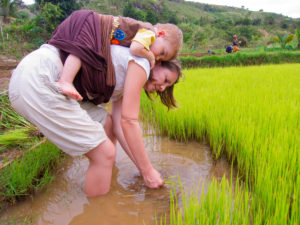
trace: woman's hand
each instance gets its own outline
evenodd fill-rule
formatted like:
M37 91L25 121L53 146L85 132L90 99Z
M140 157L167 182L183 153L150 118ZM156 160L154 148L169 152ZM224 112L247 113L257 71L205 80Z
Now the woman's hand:
M148 172L144 175L143 176L145 183L148 186L146 187L153 188L158 188L162 186L164 186L164 182L159 172L153 168L149 171L146 171Z

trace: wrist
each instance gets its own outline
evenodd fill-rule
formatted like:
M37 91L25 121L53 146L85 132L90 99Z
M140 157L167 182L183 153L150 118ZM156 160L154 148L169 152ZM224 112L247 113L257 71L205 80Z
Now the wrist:
M151 164L146 166L144 164L142 168L141 166L140 169L139 168L141 175L142 173L143 178L144 177L150 176L148 175L152 173L150 172L154 169L153 168Z

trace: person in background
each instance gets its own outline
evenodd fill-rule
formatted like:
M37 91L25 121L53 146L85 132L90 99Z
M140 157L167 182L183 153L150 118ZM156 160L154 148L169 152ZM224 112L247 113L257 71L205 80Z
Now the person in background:
M176 57L182 42L182 32L175 24L157 24L153 26L152 24L135 20L131 18L118 16L116 17L109 15L101 15L89 10L79 10L74 12L64 21L56 29L48 43L53 45L60 49L61 52L66 52L63 57L64 69L58 81L63 93L71 98L78 100L95 99L99 91L88 87L78 87L75 79L75 88L73 84L74 78L80 74L83 79L87 76L89 77L98 75L85 70L85 66L80 70L74 70L72 65L78 61L83 61L80 63L85 64L86 58L78 58L78 47L83 46L88 46L90 37L86 39L81 38L82 34L76 32L78 26L81 31L81 25L83 28L87 27L86 21L94 22L90 27L95 30L92 34L97 36L98 42L95 50L99 49L101 53L100 56L106 60L108 64L112 63L109 50L110 44L130 47L130 50L133 55L148 59L151 68L155 66L155 61L167 61ZM114 76L113 67L108 66L107 83L110 87L114 85ZM95 79L89 78L91 80L95 81ZM73 35L68 34L73 32ZM84 52L84 49L79 50ZM87 30L83 32L89 32ZM89 52L88 48L86 51Z
M239 46L238 48L239 43L236 35L233 35L233 49L232 47L233 52L235 52L239 51Z

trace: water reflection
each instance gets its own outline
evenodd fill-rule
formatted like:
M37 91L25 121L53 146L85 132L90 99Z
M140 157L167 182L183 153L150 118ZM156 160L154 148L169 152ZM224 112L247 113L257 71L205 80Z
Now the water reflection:
M170 186L154 190L148 189L144 184L142 179L134 165L128 158L121 148L118 145L116 163L114 169L111 190L106 196L95 198L87 198L83 191L84 176L88 163L87 159L83 157L73 158L69 158L57 177L48 189L29 200L9 209L1 215L2 218L6 216L13 217L19 215L31 216L34 215L34 224L39 224L43 225L50 224L70 224L74 225L87 224L115 225L116 224L128 225L143 224L155 224L155 215L160 216L168 212L169 204ZM190 143L181 143L153 135L151 129L144 132L144 142L151 161L156 169L166 178L179 175L185 191L190 192L200 181L208 183L213 176L219 179L225 174L228 178L230 175L230 166L223 160L215 162L211 159L209 147L206 145L194 142ZM171 179L177 181L176 177Z

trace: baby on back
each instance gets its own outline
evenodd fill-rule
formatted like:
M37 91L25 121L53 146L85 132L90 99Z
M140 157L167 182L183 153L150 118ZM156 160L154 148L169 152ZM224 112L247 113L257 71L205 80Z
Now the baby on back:
M130 47L130 51L133 55L147 59L150 64L150 68L153 68L156 62L163 61L168 61L176 57L181 46L183 37L182 32L176 25L167 23L168 24L161 24L159 23L155 25L130 18L118 16L113 18L110 43ZM83 98L73 85L73 81L81 65L81 60L74 55L70 54L66 60L64 66L63 71L58 82L63 93L69 97L76 100L82 100ZM103 15L99 15L100 21L101 19Z

